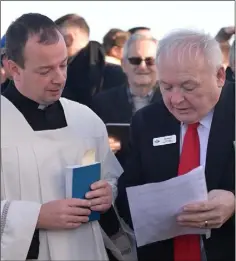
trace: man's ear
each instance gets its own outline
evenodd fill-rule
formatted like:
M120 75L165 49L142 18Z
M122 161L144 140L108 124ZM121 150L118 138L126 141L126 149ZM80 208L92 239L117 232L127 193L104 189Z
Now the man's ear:
M226 74L225 69L223 66L218 69L216 77L217 77L217 84L219 87L223 87L225 83L226 78Z
M72 34L70 33L66 33L68 34L64 35L64 39L65 41L67 49L68 48L72 46L73 42L74 39Z
M4 66L6 66L7 70L8 68L9 73L13 79L15 81L19 81L20 77L21 71L22 70L19 65L17 65L14 61L10 60L7 60L7 58L4 62Z

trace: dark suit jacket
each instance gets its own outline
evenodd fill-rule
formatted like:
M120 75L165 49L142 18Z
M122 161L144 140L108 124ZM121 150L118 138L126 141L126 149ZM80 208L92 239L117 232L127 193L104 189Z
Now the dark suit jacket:
M93 98L92 107L93 111L102 119L104 123L130 123L132 118L133 112L132 104L130 103L129 98L127 92L127 85L124 85L116 87L104 92L100 93ZM118 152L117 152L116 156L122 166L124 166L127 156L129 152L129 144L122 144L122 149ZM153 103L161 99L161 94L158 87L157 88L150 102Z
M180 124L166 108L163 101L162 101L146 107L137 112L132 121L131 130L131 154L124 172L118 182L118 197L116 203L120 214L128 224L132 227L132 223L125 188L148 183L165 181L177 176L180 152L179 144L180 140ZM208 191L215 189L229 190L234 192L235 188L235 152L233 144L235 140L235 97L234 84L227 82L222 91L220 99L215 108L208 143L205 173ZM212 230L210 239L204 240L204 243L207 257L207 261L231 261L235 260L235 232L234 217L226 222L221 228ZM139 260L173 261L173 240L171 239L148 245L138 248L138 254ZM177 143L164 146L153 146L153 138L166 136L175 134L177 138Z
M235 82L234 74L231 68L229 67L227 67L226 70L226 77L227 81Z
M92 96L100 91L102 83L103 76L103 72L105 65L105 55L102 48L101 44L95 41L90 41L87 46L82 49L72 60L68 65L67 74L67 78L64 90L63 91L62 96L73 101L81 103L90 107L92 98Z
M115 87L120 86L126 83L127 83L127 77L125 73L123 71L120 65L118 65L110 63L106 63L104 68L103 77L103 81L101 90L104 91L108 90Z
M92 106L92 108L97 115L105 122L103 123L130 123L132 118L132 105L129 101L129 98L127 92L127 85L124 84L124 85L116 87L98 94L97 95L93 97ZM152 98L151 103L155 102L160 99L161 99L161 95L158 87Z

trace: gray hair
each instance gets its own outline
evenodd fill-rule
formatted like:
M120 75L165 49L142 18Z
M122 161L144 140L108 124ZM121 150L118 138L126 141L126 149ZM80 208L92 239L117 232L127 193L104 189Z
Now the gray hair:
M123 50L123 59L127 59L128 57L129 50L131 45L135 42L140 41L149 41L154 43L157 44L157 40L154 38L149 36L136 33L132 35L131 35L127 41L125 42Z
M203 57L207 63L217 69L221 67L223 62L222 57L222 53L218 42L212 37L208 34L203 33L205 32L195 30L187 29L181 29L174 31L167 35L161 40L159 41L156 59L157 67L160 61L160 56L164 53L167 59L172 56L175 51L177 51L178 58L178 62L181 63L184 56L188 54L190 60L196 59L200 56L204 56Z
M230 64L231 69L235 68L235 40L234 40L230 49L229 62L229 66Z

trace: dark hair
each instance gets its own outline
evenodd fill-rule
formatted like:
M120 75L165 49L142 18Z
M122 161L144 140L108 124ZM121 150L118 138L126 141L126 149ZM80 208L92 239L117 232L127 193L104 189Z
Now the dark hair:
M129 32L126 32L120 29L114 28L110 30L109 30L107 34L103 37L103 46L106 54L108 55L112 48L113 47L115 46L123 48L121 47L123 47L125 43L128 39L130 35Z
M9 27L6 33L6 54L9 60L12 60L24 69L24 49L27 42L30 37L37 35L39 38L38 43L46 45L57 43L59 40L59 31L55 23L48 17L41 14L35 13L29 13L23 15L14 21Z
M128 31L131 35L135 33L140 30L150 30L150 28L146 27L135 27L128 30Z
M61 28L64 27L69 27L71 26L80 28L82 30L89 35L90 33L90 29L88 25L88 24L84 18L76 14L68 14L59 18L55 21L56 25Z

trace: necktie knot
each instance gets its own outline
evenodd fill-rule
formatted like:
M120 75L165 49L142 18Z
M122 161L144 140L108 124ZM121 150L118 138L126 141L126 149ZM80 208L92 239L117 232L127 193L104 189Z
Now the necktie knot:
M188 129L196 130L198 127L200 123L198 122L191 124L188 125Z

